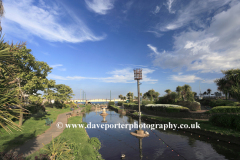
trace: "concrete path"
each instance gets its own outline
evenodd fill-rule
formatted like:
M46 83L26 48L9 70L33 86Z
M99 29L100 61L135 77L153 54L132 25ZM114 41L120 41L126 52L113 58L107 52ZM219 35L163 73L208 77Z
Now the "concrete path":
M17 148L13 151L16 154L23 154L24 157L28 156L37 151L41 148L43 147L43 143L45 145L51 142L52 141L52 137L55 138L61 134L65 128L66 127L65 124L67 124L67 116L72 113L74 112L72 111L69 112L60 114L59 114L56 121L51 125L51 127L42 134L38 136L37 137L27 141L26 143L21 146ZM59 122L62 122L63 126L61 129L57 128L56 124ZM76 110L74 111L76 112L81 112L81 108L80 108Z

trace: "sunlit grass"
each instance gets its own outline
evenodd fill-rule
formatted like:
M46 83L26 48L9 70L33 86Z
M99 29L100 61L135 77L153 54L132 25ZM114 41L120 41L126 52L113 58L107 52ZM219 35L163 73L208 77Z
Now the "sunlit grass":
M23 144L28 140L41 134L45 132L51 126L46 126L45 123L46 123L45 119L48 118L53 120L53 122L56 121L58 115L62 113L68 112L71 110L68 108L62 109L50 108L46 107L47 113L46 115L40 118L36 118L32 117L24 122L22 126L22 131L20 131L12 130L12 133L10 134L6 132L3 128L0 128L1 135L0 138L0 152L5 151L7 151ZM16 124L18 124L18 121L15 121Z
M76 160L93 160L102 159L101 156L98 151L96 145L94 148L94 145L89 142L90 139L87 134L85 130L85 128L67 128L69 129L65 129L59 136L63 139L67 140L68 142L68 144L72 144L71 147ZM68 124L78 124L82 123L82 117L80 116L75 116L77 117L72 117L68 119ZM46 153L44 149L42 148L41 147L40 151L36 152L33 154L27 157L27 160L34 160L35 156L39 156L40 154L44 154ZM49 144L45 146L48 147L46 146L51 145Z

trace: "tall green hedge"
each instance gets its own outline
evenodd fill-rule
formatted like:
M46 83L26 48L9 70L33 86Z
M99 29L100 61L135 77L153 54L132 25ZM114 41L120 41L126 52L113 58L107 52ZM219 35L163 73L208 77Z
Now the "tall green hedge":
M214 107L210 110L206 112L208 113L240 113L240 106L219 106L218 107Z
M219 106L236 106L240 103L238 102L234 102L229 100L217 99L218 100L214 99L204 99L200 100L200 103L203 105L214 107Z
M240 131L240 116L239 114L235 115L231 114L219 114L215 115L212 115L209 120L209 122L216 126L224 127L229 128L236 129L234 130Z
M176 112L174 113L179 112L189 112L189 109L185 107L167 106L169 107L161 106L147 106L146 109L158 112L164 112L171 113Z

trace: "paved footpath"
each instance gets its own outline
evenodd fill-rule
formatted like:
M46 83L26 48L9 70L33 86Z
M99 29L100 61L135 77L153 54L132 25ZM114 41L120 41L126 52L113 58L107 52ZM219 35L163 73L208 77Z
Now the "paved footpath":
M41 148L43 147L43 143L45 145L51 142L52 141L52 137L55 138L61 134L65 128L66 127L65 124L67 124L67 116L71 113L73 113L73 111L65 113L63 113L58 115L57 119L51 126L51 127L42 134L38 136L37 137L27 141L26 143L21 146L15 149L14 152L14 153L19 154L23 154L24 157L28 156L37 151ZM58 129L56 125L58 122L62 122L64 124L63 127L64 128ZM81 108L80 108L76 110L74 111L76 112L81 112Z

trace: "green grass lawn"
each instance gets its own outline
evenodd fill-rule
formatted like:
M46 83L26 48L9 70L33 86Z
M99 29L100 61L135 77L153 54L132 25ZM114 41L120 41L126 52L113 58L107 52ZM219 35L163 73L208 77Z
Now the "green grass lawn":
M0 128L0 152L5 151L9 151L9 150L21 145L28 140L41 134L45 132L51 126L45 126L45 119L48 118L53 120L53 122L56 121L58 115L62 113L69 112L70 112L70 108L61 109L51 108L46 107L47 113L46 115L40 118L36 118L32 117L29 119L25 120L22 126L22 131L20 131L12 130L13 133L10 134L6 132L3 128ZM15 121L16 124L18 124L18 121Z
M175 118L171 118L156 116L151 116L142 114L142 117L145 117L154 119L158 120L162 122L170 122L176 124L189 124L187 125L193 124L197 122L201 125L200 126L201 130L204 130L213 132L218 133L222 133L224 135L232 135L236 137L240 137L240 132L232 129L220 127L212 125L209 121L193 120L188 120ZM137 113L133 113L136 115L137 115Z
M96 139L95 137L94 137L90 139L87 134L85 130L85 128L68 128L63 131L63 133L61 133L59 137L67 141L68 144L73 144L71 145L72 147L71 148L74 153L72 154L74 155L76 160L97 160L102 159L101 154L99 154L98 149L100 148L101 144L96 145L95 144L89 141ZM78 124L82 123L82 117L78 116L74 117L72 117L68 119L68 124ZM47 152L42 148L37 152L27 157L27 160L35 160L35 156L39 156L40 154L44 154ZM51 144L49 144L45 146L45 148L49 146Z

